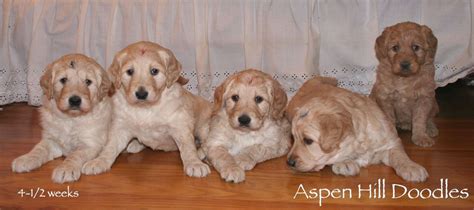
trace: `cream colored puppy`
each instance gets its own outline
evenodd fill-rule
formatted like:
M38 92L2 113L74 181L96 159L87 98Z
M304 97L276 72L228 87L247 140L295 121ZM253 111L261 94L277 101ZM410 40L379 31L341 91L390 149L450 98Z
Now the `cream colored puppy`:
M245 174L244 170L250 170L258 163L281 156L287 153L291 144L290 139L290 128L289 123L283 114L287 101L286 94L278 82L272 79L269 75L257 70L250 69L238 73L225 80L215 91L213 116L211 120L209 137L203 144L203 150L212 164L220 174L222 178L229 182L233 182L237 183L245 180Z
M101 154L95 159L85 164L82 171L86 174L98 174L109 170L117 157L128 145L127 152L138 152L143 149L145 145L155 150L174 151L179 149L185 172L188 176L201 177L207 176L210 172L210 168L198 158L195 142L195 136L200 139L206 139L208 132L208 123L212 109L211 104L202 98L193 95L183 88L180 81L181 65L170 50L151 42L142 41L128 46L116 54L112 64L108 70L113 79L116 93L112 98L113 104L113 118L109 135L109 141ZM136 139L129 143L132 139Z
M40 84L44 92L43 105L40 109L42 132L42 139L30 152L15 159L12 164L12 170L19 173L28 172L57 157L66 156L62 164L55 168L52 175L52 181L59 183L70 182L78 180L81 174L81 168L85 162L96 157L106 143L107 132L111 116L111 104L110 99L107 95L111 87L111 83L102 67L92 59L80 54L73 54L64 56L47 66L44 74L41 78Z
M292 99L287 108L287 114L292 123L292 131L294 138L294 144L288 156L287 164L297 171L318 171L330 164L334 173L346 176L351 176L359 174L360 167L364 167L371 164L383 163L394 168L397 174L407 181L420 182L427 180L428 174L424 168L410 159L405 152L395 127L389 120L375 102L367 97L336 87L337 81L331 78L316 77L306 82Z

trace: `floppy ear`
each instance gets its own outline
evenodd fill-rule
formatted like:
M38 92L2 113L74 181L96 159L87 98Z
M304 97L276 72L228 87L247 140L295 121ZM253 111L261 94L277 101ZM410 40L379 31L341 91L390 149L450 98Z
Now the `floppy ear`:
M276 120L281 118L284 117L284 112L287 102L287 97L286 93L281 86L277 81L272 79L272 83L273 101L271 114L274 120Z
M48 64L43 74L40 79L40 85L42 89L44 94L46 95L48 99L52 99L53 97L53 92L52 71L53 63L49 64Z
M109 96L113 95L115 91L114 90L112 83L109 78L106 71L101 68L100 67L100 71L101 83L99 87L99 100L102 100L105 96L109 95Z
M173 83L178 82L182 85L183 85L187 82L185 78L178 81L179 77L180 79L180 74L182 70L181 63L177 60L175 56L170 50L166 49L160 49L158 52L162 59L165 61L166 65L166 75L167 79L166 84L169 89ZM186 81L184 84L182 82Z
M424 36L429 48L428 47L428 52L427 57L433 60L434 60L437 49L437 45L438 41L437 39L430 28L424 25L423 25L421 30Z
M384 59L387 55L387 50L385 45L386 43L386 38L389 36L391 28L386 28L379 37L377 37L375 44L375 46L376 58L380 61Z
M107 71L110 78L108 76L109 81L111 80L112 85L111 86L116 89L119 89L121 86L121 71L120 73L121 68L122 60L127 54L126 52L120 52L115 55L115 56L112 63L109 67Z
M227 80L225 81L215 89L214 96L214 98L212 114L213 115L217 114L221 108L223 103L223 95L224 95L227 84L228 83Z
M332 152L334 149L338 148L343 139L347 137L349 134L353 133L353 129L352 118L350 114L346 112L341 112L336 114L324 114L319 116L321 133L319 141L320 146L323 152L328 153Z

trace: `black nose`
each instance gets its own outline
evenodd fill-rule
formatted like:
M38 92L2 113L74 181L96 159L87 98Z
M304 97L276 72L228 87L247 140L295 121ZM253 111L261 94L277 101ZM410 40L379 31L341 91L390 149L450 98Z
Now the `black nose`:
M290 157L287 161L287 165L291 167L295 167L296 163L295 159L291 158Z
M145 100L147 98L148 94L148 93L145 89L144 87L140 87L138 90L138 91L135 92L136 98L140 100Z
M402 61L401 63L400 61L400 66L402 69L403 70L409 70L410 69L410 65L411 65L409 61Z
M72 107L79 107L81 104L81 98L78 96L75 95L69 98L69 105Z
M243 114L245 115L241 115L238 119L238 120L240 124L245 126L249 125L250 121L251 123L251 118L247 115Z

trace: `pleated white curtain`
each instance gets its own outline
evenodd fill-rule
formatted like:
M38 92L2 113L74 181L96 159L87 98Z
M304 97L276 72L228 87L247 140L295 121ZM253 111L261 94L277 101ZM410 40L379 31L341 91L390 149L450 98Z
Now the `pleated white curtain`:
M0 26L0 105L23 100L33 105L39 105L41 93L39 78L47 64L67 53L83 53L94 58L105 68L110 64L114 54L127 45L140 40L154 41L172 50L183 65L183 75L191 81L186 88L209 99L216 85L232 73L247 68L257 68L271 74L282 83L289 95L293 94L305 80L314 75L323 75L337 77L341 86L363 94L369 93L375 78L375 67L377 63L373 48L375 39L385 27L401 21L413 21L430 26L440 42L436 59L436 79L439 86L443 86L472 72L474 64L473 5L474 0L324 0L119 0L0 0L2 6Z

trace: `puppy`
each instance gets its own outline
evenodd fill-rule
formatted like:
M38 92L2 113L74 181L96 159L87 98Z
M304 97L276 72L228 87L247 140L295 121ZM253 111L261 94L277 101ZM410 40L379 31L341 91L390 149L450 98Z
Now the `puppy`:
M111 101L107 94L111 88L111 83L102 67L92 59L80 54L71 54L62 57L47 66L44 74L41 78L40 83L44 93L42 105L40 109L42 132L42 139L30 152L15 159L12 164L12 170L17 173L28 172L57 157L66 156L62 164L55 168L52 175L52 181L59 183L70 182L78 180L81 174L81 168L85 162L96 157L106 143L108 126L111 119Z
M412 141L417 145L425 147L431 146L435 143L432 137L438 136L438 130L435 125L433 118L439 111L435 96L435 90L436 86L434 81L435 69L433 62L435 57L437 46L437 40L430 28L406 21L387 28L383 31L382 35L377 38L375 46L376 56L379 61L377 72L376 81L372 90L370 97L375 100L388 117L391 122L395 124L398 128L405 130L412 130Z
M151 42L142 41L128 46L116 54L108 71L113 81L117 92L112 96L113 110L113 117L109 134L109 140L102 153L95 159L86 163L81 171L86 174L98 174L109 170L120 152L128 146L127 152L140 152L145 145L155 150L172 151L179 150L184 167L185 172L188 176L201 177L207 176L210 172L209 167L200 160L197 154L195 142L195 136L201 140L207 138L209 127L208 123L212 110L211 104L202 98L191 94L181 86L183 78L180 79L181 65L170 50ZM132 139L136 139L129 144Z
M287 100L286 94L278 82L272 79L269 75L257 70L249 69L235 74L224 81L216 90L214 96L214 104L213 115L211 119L209 137L203 144L203 149L205 154L212 164L220 174L222 178L229 182L233 182L237 183L245 180L245 174L244 170L250 170L258 163L284 155L288 152L290 145L290 125L283 115Z
M397 174L407 181L422 182L429 176L426 170L421 166L409 159L404 150L395 128L380 109L375 102L368 98L341 88L336 87L337 81L331 78L316 77L306 82L291 100L287 108L287 115L292 124L292 133L294 137L294 143L288 155L287 164L292 168L298 171L319 171L326 165L332 165L332 171L336 174L351 176L359 174L360 167L364 167L371 164L383 163L394 168Z

